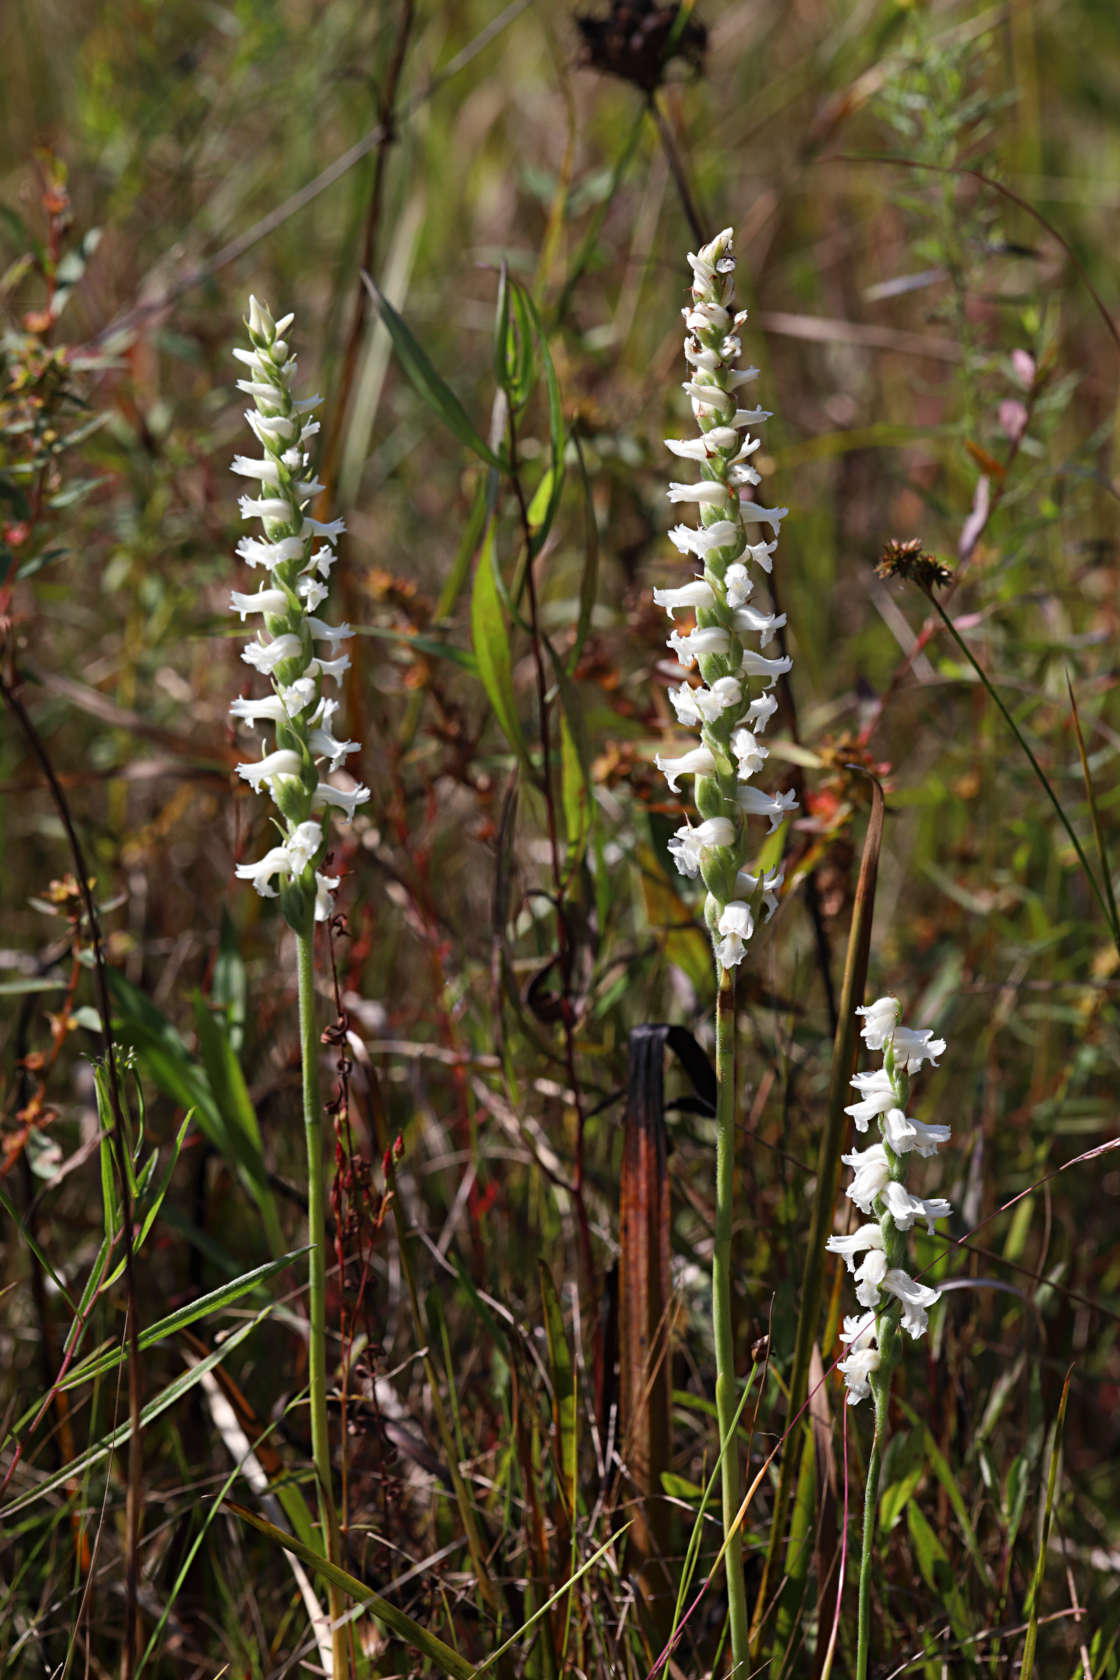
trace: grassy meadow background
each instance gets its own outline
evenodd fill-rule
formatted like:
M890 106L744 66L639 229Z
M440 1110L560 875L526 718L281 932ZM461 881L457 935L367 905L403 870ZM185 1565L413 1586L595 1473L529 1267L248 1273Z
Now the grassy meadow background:
M700 0L657 89L657 18L635 4L588 32L564 5L342 0L10 0L0 13L0 675L3 679L0 1230L0 1673L278 1678L321 1668L308 1608L316 1569L279 1548L276 1527L311 1548L298 1045L291 934L232 869L270 844L265 806L240 781L228 703L249 681L227 595L245 586L232 455L248 445L232 355L251 291L294 319L302 392L324 395L321 475L346 526L332 609L355 627L343 712L373 798L332 843L345 921L320 946L324 1074L336 1144L329 1251L331 1413L350 1574L453 1649L469 1675L578 1577L486 1673L647 1677L662 1653L680 1583L689 1612L666 1673L726 1673L715 1502L699 1510L717 1459L709 1288L714 1170L711 955L695 903L664 850L680 811L651 762L672 729L665 619L650 593L685 572L668 541L666 435L689 433L679 315L697 242L734 226L745 356L762 370L764 499L789 509L773 577L794 664L769 739L781 785L799 785L782 907L741 968L736 1300L745 1480L782 1438L840 989L874 775L887 794L866 998L890 991L950 1048L915 1087L914 1112L954 1133L918 1188L953 1200L948 1240L915 1239L915 1265L953 1284L898 1372L883 1489L872 1674L1106 1680L1120 1672L1120 1155L1093 1152L1116 1138L1118 921L1107 880L1117 821L1120 25L1106 0L980 5ZM776 1459L760 1480L743 1532L761 1675L853 1674L854 1574L871 1408L847 1409L834 1374L788 1437L795 1510L774 1538ZM533 298L558 387L565 480L526 587L526 507L558 451L542 353L518 425L518 483L496 481L408 379L359 277L368 269L484 438L497 419L493 319L502 263ZM66 821L78 838L97 908L135 1156L135 1280L125 1288L91 938ZM354 1674L435 1676L439 1661L369 1612L354 1624ZM885 543L913 538L954 573L941 599L973 664L915 585L875 574ZM638 1300L669 1328L668 1360L644 1369L625 1328ZM827 1369L851 1286L829 1256L817 1340ZM488 489L499 591L477 583ZM146 1416L138 1451L123 1442L130 1380Z

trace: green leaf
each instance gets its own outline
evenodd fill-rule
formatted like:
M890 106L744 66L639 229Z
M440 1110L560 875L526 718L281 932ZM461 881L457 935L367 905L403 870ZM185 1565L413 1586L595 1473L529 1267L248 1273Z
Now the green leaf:
M221 1285L209 1293L177 1309L173 1313L142 1329L138 1338L139 1352L144 1351L202 1319L219 1312L256 1290L307 1252L307 1248L301 1248L272 1260ZM114 1347L105 1352L92 1354L70 1370L58 1385L59 1389L71 1389L122 1365L130 1350L128 1342L122 1347Z
M1031 1680L1036 1652L1039 1620L1039 1603L1051 1533L1061 1458L1061 1446L1072 1375L1072 1366L1065 1377L1057 1416L1051 1433L1050 1452L1045 1503L1039 1528L1038 1547L1033 1575L1026 1602L1028 1622L1020 1670L1020 1680Z
M495 325L494 366L496 383L506 395L515 414L523 409L531 396L534 380L533 332L523 289L515 282L510 283L507 264L503 261L501 266Z
M274 1197L267 1178L261 1136L256 1115L240 1065L233 1051L225 1021L213 1014L200 994L195 993L194 1007L200 1052L213 1096L222 1117L227 1147L260 1211L269 1245L275 1255L283 1252L284 1241Z
M553 1393L553 1417L561 1495L569 1521L575 1518L578 1436L576 1377L570 1348L564 1327L561 1303L548 1266L540 1260L539 1271Z
M362 272L362 281L378 308L403 370L418 394L460 441L488 465L506 471L507 461L491 450L476 430L455 394L438 373L405 322L367 273Z
M227 1502L226 1509L298 1558L308 1569L339 1589L356 1604L369 1612L400 1640L425 1656L453 1680L473 1680L476 1670L440 1639L339 1566L327 1560L302 1541L253 1512L233 1502Z
M508 630L497 581L494 524L492 520L487 528L479 554L471 603L472 641L482 683L503 733L530 777L535 775L517 712L512 677L512 660Z
M215 962L212 986L212 1000L226 1011L230 1047L234 1054L241 1056L248 1001L248 987L245 967L240 954L236 928L227 910L223 907L220 925L218 954Z
M575 639L568 656L568 670L573 671L581 654L591 627L592 613L598 597L599 565L598 527L591 485L578 435L572 434L583 495L585 543L584 548L584 561L580 579L579 606Z
M126 1420L84 1452L0 1510L0 1520L7 1520L77 1477L126 1442L131 1434L131 1423ZM183 1373L143 1408L139 1419L142 1430L164 1411L170 1408L233 1351L272 1310L271 1303L251 1320L230 1333L217 1349Z
M544 480L548 485L547 497L539 511L539 519L531 540L531 559L539 552L549 534L563 488L566 439L561 392L544 330L531 296L514 281L514 292L523 309L527 330L531 329L540 358L548 401L550 456L550 466Z
M967 1638L970 1630L964 1604L946 1551L915 1500L911 1500L906 1507L907 1524L920 1572L935 1598L945 1605L955 1635L961 1639Z
M579 690L569 677L550 643L545 643L551 656L560 704L561 770L561 802L564 815L567 846L567 868L569 872L577 867L582 859L591 825L594 809L590 770L590 753Z

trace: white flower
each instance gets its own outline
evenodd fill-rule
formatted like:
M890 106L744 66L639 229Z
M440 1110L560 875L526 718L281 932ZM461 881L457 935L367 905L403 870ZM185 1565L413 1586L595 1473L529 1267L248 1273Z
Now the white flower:
M254 402L246 418L263 452L260 458L236 456L232 471L254 482L259 494L238 499L242 517L262 521L263 536L241 538L236 552L249 567L265 567L270 580L252 595L233 591L230 604L243 620L251 612L284 623L281 635L254 639L241 653L245 662L272 680L273 693L260 699L236 698L231 714L251 727L259 723L283 724L286 746L236 768L255 790L268 789L281 806L285 839L257 863L238 866L238 876L251 880L262 896L276 896L276 887L315 880L315 916L326 919L338 879L313 870L325 847L324 825L314 817L324 806L341 808L349 818L369 792L358 783L346 793L323 781L309 789L311 763L322 762L333 772L358 744L334 738L331 722L339 702L323 700L322 684L327 675L338 681L350 662L337 645L351 634L349 625L332 625L315 615L328 594L325 585L334 562L332 547L345 528L343 520L318 521L306 509L323 488L311 471L307 445L319 428L311 413L320 399L296 399L291 392L297 364L282 336L292 317L275 324L268 310L253 297L249 307L251 348L234 351L251 376L237 384ZM291 895L283 903L285 916L305 914ZM313 650L316 643L325 644L326 659Z
M844 1112L852 1117L858 1130L866 1133L870 1120L884 1114L896 1104L897 1100L893 1085L884 1067L875 1070L856 1074L850 1082L861 1094L861 1101L845 1108Z
M916 1073L927 1059L933 1066L937 1066L937 1058L946 1050L946 1042L942 1039L934 1039L931 1030L913 1030L899 1026L893 1036L892 1047L896 1062L904 1065L908 1074Z
M353 790L344 790L338 789L329 784L320 781L313 796L313 801L339 808L344 811L347 821L352 820L356 806L366 801L370 797L368 788L358 784Z
M880 1367L880 1352L873 1344L850 1351L846 1358L838 1363L837 1368L843 1375L847 1389L846 1404L853 1405L870 1395L870 1378Z
M752 875L747 870L739 870L736 879L736 892L743 899L752 898L761 886L761 901L767 922L779 906L777 894L784 882L784 868L780 866L760 877Z
M747 727L755 731L763 731L778 708L778 702L771 692L765 692L754 699L747 709L744 720Z
M857 1317L845 1316L843 1329L839 1332L839 1339L853 1349L859 1346L866 1346L869 1340L876 1334L876 1315L873 1311Z
M681 664L688 667L702 657L727 654L731 646L729 631L717 626L694 629L688 633L673 632L666 643L673 650Z
M798 808L796 798L792 791L769 795L750 787L745 787L738 790L737 799L742 809L749 814L766 816L769 820L769 832L773 832L789 812Z
M860 1225L855 1231L845 1235L835 1234L829 1237L826 1244L827 1251L843 1256L849 1271L853 1273L857 1270L857 1257L870 1249L883 1250L885 1241L881 1227L877 1221Z
M315 921L323 921L328 919L332 911L332 896L340 883L340 877L327 875L317 872L315 876L316 893L314 911Z
M742 607L752 594L754 585L745 565L738 561L733 561L727 567L724 574L724 587L727 606L734 611Z
M937 1059L946 1049L945 1040L934 1039L930 1029L914 1030L901 1025L901 1006L896 998L886 995L868 1006L860 1007L855 1011L865 1017L861 1034L870 1049L876 1051L884 1049L887 1043L891 1043L896 1065L903 1066L909 1074L917 1072L924 1061L928 1060L936 1067Z
M701 745L675 758L669 758L658 755L654 756L656 767L665 775L670 790L675 793L679 793L678 776L684 774L711 777L716 771L716 762L714 756L706 746Z
M673 615L677 608L694 610L702 622L686 633L674 630L667 643L683 666L700 665L704 687L678 686L669 697L680 722L699 731L700 745L678 758L656 758L675 792L677 776L690 773L704 778L699 795L707 809L721 809L729 814L676 832L669 849L682 875L709 877L705 914L718 962L726 969L739 964L754 929L760 896L767 915L774 911L781 872L771 872L764 885L744 870L740 877L745 890L726 899L727 864L737 867L747 852L747 818L765 815L772 831L796 804L791 793L769 795L742 785L763 765L768 752L759 739L776 705L759 694L791 668L790 658L769 659L759 651L785 622L785 616L748 605L754 586L748 559L769 572L775 543L749 543L747 531L766 523L776 532L786 511L743 500L741 491L760 483L751 461L761 444L745 430L766 417L766 411L741 408L734 393L758 377L758 368L738 366L745 312L731 313L735 266L730 229L689 258L693 273L691 304L683 311L687 332L683 349L690 371L685 386L701 436L667 443L674 457L700 465L696 483L670 482L668 500L698 506L698 526L677 525L668 533L676 549L701 561L704 574L676 588L655 590L655 600ZM719 823L718 847L731 855L709 870L705 865L706 844Z
M736 678L722 676L709 687L693 687L687 684L669 691L669 697L679 722L686 727L698 727L703 723L712 723L725 711L740 704L742 697L742 687Z
M876 1250L870 1250L860 1265L854 1269L857 1284L856 1297L860 1305L869 1308L877 1307L879 1302L879 1289L888 1268L886 1253Z
M283 590L263 588L250 595L235 592L231 593L231 608L239 613L243 623L247 613L258 612L273 616L279 616L287 612L289 605L288 598Z
M229 710L232 715L247 723L251 729L259 721L279 722L287 717L288 713L279 695L274 694L258 699L237 698L231 704Z
M922 1284L913 1279L903 1270L895 1268L887 1271L882 1280L882 1287L893 1295L900 1301L902 1308L901 1322L904 1329L915 1339L925 1331L928 1323L927 1310L940 1299L940 1290Z
M298 636L292 633L284 633L266 644L251 641L242 652L242 659L263 674L271 674L279 664L286 660L298 657L302 651L302 645Z
M655 603L665 607L671 618L676 609L687 609L710 608L715 605L715 596L710 584L704 578L698 578L680 587L663 589L655 587L653 594Z
M949 1126L927 1124L906 1115L900 1107L889 1107L881 1119L881 1128L886 1142L897 1155L914 1151L925 1159L935 1155L939 1146L949 1141L951 1134Z
M235 548L238 556L251 566L264 566L269 569L302 559L305 544L300 537L288 537L272 541L249 537L242 537Z
M668 499L675 503L692 501L702 506L720 506L726 503L729 492L724 484L703 480L695 483L670 483L667 492Z
M884 1146L879 1142L865 1150L842 1156L842 1161L853 1168L855 1176L846 1192L850 1200L867 1216L871 1213L873 1200L882 1193L889 1179L889 1167Z
M685 826L678 830L669 842L669 850L680 873L693 879L699 874L704 852L709 849L730 847L735 841L735 828L728 818L711 818L693 828Z
M738 635L755 634L759 636L761 647L765 647L773 638L774 632L786 624L786 614L765 614L749 606L741 606L734 611L732 618L732 628Z
M294 872L300 874L312 860L322 845L323 837L321 823L308 821L298 825L286 841L286 850Z
M880 1051L892 1036L901 1018L901 1005L895 996L885 996L866 1006L857 1006L855 1013L865 1018L860 1034L871 1051Z
M934 1235L934 1221L950 1216L952 1210L951 1205L943 1198L923 1199L910 1194L900 1182L892 1181L886 1185L882 1194L884 1203L895 1225L901 1230L909 1230L918 1219L925 1220L929 1235Z
M289 749L282 749L266 755L257 761L236 766L237 774L249 781L255 792L260 791L261 783L283 777L297 777L301 767L300 755Z
M670 539L682 554L692 554L703 561L721 550L734 548L737 553L741 552L745 538L740 527L732 520L720 520L706 527L695 529L684 525L673 527L668 534Z
M768 756L768 751L747 727L739 727L731 736L731 749L736 758L739 778L745 780L759 770Z
M741 674L764 678L768 687L773 686L778 677L789 672L792 667L792 660L788 655L777 658L768 658L749 649L744 649L740 668Z
M278 875L289 875L291 867L286 847L278 846L273 848L255 863L237 865L235 871L237 878L251 880L257 892L264 897L276 897L277 893L270 883Z
M733 900L723 910L718 921L718 932L721 937L716 947L716 957L724 969L732 969L741 961L754 930L754 923L750 905Z

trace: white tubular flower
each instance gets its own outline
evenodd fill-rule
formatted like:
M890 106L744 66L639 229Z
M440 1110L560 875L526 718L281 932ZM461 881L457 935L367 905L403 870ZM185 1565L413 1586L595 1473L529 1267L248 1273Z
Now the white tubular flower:
M884 1238L881 1226L877 1223L865 1223L852 1232L846 1235L835 1234L829 1237L826 1244L827 1251L842 1255L850 1272L855 1273L857 1269L857 1257L870 1249L884 1250Z
M706 852L728 849L735 842L735 826L726 818L718 817L704 821L695 828L685 826L678 830L669 843L669 849L679 871L688 878L697 878Z
M716 950L717 957L722 967L729 970L741 961L754 930L754 921L750 905L744 902L732 901L722 911L717 926L720 937Z
M655 762L658 769L665 775L670 790L676 793L680 791L676 778L682 774L709 777L716 773L716 761L708 747L702 744L680 756L672 758L656 755Z
M843 1361L839 1362L837 1367L843 1375L847 1390L846 1400L849 1405L854 1405L871 1393L870 1378L880 1367L880 1353L877 1347L870 1344L851 1350Z
M903 1328L915 1339L925 1332L928 1324L927 1309L933 1306L940 1298L940 1290L925 1285L913 1279L901 1268L888 1269L882 1280L882 1287L898 1299L902 1307L901 1323Z
M937 1059L946 1049L946 1041L933 1038L931 1030L912 1030L901 1025L901 1006L896 998L887 995L868 1006L857 1008L856 1012L865 1017L861 1035L870 1050L877 1051L891 1043L896 1064L904 1066L907 1073L916 1073L926 1059L936 1067Z
M885 1069L878 1069L873 1071L855 1074L851 1082L861 1094L861 1101L845 1108L844 1112L852 1117L858 1130L866 1133L870 1120L888 1112L897 1102L894 1087Z
M874 1250L869 1252L861 1264L855 1269L856 1289L856 1298L860 1305L869 1308L876 1308L879 1303L879 1290L888 1269L886 1252Z
M899 1182L891 1181L884 1187L883 1202L897 1228L904 1231L909 1229L919 1220L924 1220L929 1234L933 1236L935 1221L949 1216L952 1210L948 1201L943 1198L924 1199L913 1195Z
M873 1201L882 1193L889 1179L889 1165L883 1144L873 1144L867 1150L854 1152L841 1157L843 1163L852 1167L856 1176L845 1192L849 1199L866 1215L871 1214Z
M329 918L337 879L318 870L326 851L328 809L341 808L349 819L369 794L360 784L345 792L320 779L319 764L336 771L359 744L335 738L330 724L338 702L323 700L323 678L339 679L350 663L337 645L352 633L347 625L333 625L315 615L327 596L325 583L334 562L333 546L345 527L343 521L320 522L309 515L308 503L323 489L310 469L309 443L319 429L311 414L320 399L295 399L292 389L297 365L283 336L293 317L274 322L267 308L251 297L248 324L251 347L233 352L250 374L237 385L254 403L245 416L262 451L261 458L235 456L233 471L256 485L257 495L240 497L241 516L262 521L263 535L241 537L236 552L249 567L265 569L269 580L250 595L233 591L230 604L243 620L249 613L263 615L267 629L243 650L242 660L273 682L271 696L234 699L230 713L250 726L272 723L276 732L276 749L236 769L256 789L271 792L283 820L283 840L256 863L238 865L237 876L251 881L261 896L279 896L285 916L300 929L313 905L316 920ZM328 657L314 650L321 643Z
M691 609L697 617L693 629L673 630L667 643L683 666L698 666L703 687L678 686L669 694L679 722L699 732L700 744L687 753L656 758L676 793L678 775L691 773L703 779L697 795L702 810L719 812L696 828L685 826L669 842L678 871L691 879L703 872L708 891L704 914L718 962L725 970L739 964L758 920L759 901L772 914L782 875L773 870L763 884L746 869L753 847L748 819L764 815L772 832L797 805L792 793L769 795L741 785L763 767L768 751L759 739L778 703L765 692L792 667L788 655L770 659L760 651L785 624L785 617L748 604L756 584L753 566L763 575L771 571L777 532L786 512L745 499L761 481L752 461L761 443L746 430L769 417L765 409L740 407L735 392L758 377L758 368L738 366L745 313L733 311L735 265L730 229L688 257L693 276L690 301L683 312L686 329L684 349L690 375L684 383L700 436L665 440L672 455L699 468L697 481L669 483L669 502L694 506L697 524L675 525L668 534L677 551L702 563L703 573L680 586L655 590L654 599L670 613ZM757 541L759 526L769 526L775 540Z
M948 1125L925 1125L905 1114L911 1074L945 1051L945 1041L934 1039L931 1031L902 1026L899 1000L888 995L856 1011L863 1019L861 1033L868 1046L883 1053L883 1067L855 1075L852 1081L862 1100L846 1108L861 1132L877 1117L882 1141L842 1158L856 1173L846 1195L865 1213L878 1222L865 1224L849 1235L829 1238L827 1250L843 1256L856 1281L856 1297L861 1306L881 1309L881 1291L895 1298L901 1307L899 1319L888 1318L873 1362L850 1354L841 1364L851 1404L874 1389L877 1407L883 1402L890 1371L897 1357L896 1321L914 1339L927 1329L928 1311L940 1297L940 1291L911 1278L903 1266L906 1233L921 1221L933 1237L936 1223L953 1211L947 1199L914 1196L901 1182L906 1158L912 1152L929 1158L951 1137Z
M700 578L680 587L664 589L654 588L653 595L655 603L665 607L671 619L676 609L695 609L699 607L711 608L715 603L715 596L711 586L706 579Z
M947 1125L929 1125L908 1116L898 1106L887 1109L880 1122L882 1133L887 1144L899 1156L913 1151L925 1158L935 1155L939 1146L949 1141L952 1132Z

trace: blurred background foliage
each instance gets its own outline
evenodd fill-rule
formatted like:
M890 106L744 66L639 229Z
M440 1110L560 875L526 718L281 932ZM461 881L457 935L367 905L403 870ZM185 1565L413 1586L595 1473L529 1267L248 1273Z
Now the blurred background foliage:
M344 712L374 798L333 848L345 880L323 1020L346 1016L354 1065L335 1207L338 1417L354 1572L479 1662L612 1533L627 1511L610 1340L629 1033L671 1021L710 1043L710 957L663 849L678 813L650 762L669 725L664 621L649 592L681 571L666 540L667 435L685 426L680 317L688 248L734 225L747 357L760 365L765 495L790 508L774 580L795 664L771 747L801 781L784 906L744 971L739 1307L742 1366L772 1337L748 1410L754 1470L779 1433L841 970L867 799L863 765L888 791L870 983L951 1044L918 1112L954 1124L940 1184L983 1253L954 1254L935 1342L908 1361L886 1485L878 1673L1015 1673L1032 1613L1045 1676L1116 1672L1120 1166L1106 1153L1003 1205L1115 1133L1117 945L1027 757L919 592L873 571L886 540L914 537L955 572L944 604L1039 759L1100 874L1069 694L1075 695L1103 846L1115 838L1118 296L1112 232L1120 198L1120 54L1112 5L701 2L661 66L652 7L537 4L11 0L0 15L0 489L3 657L84 841L135 1078L134 1120L166 1166L184 1114L194 1113L146 1244L138 1307L144 1325L300 1243L295 982L283 923L231 873L267 837L263 808L237 780L228 702L247 682L226 600L239 577L233 455L247 441L230 355L251 290L294 322L304 388L324 394L322 475L348 528L336 605L356 630ZM11 711L0 740L4 861L4 1405L13 1421L52 1389L78 1293L104 1235L85 923L57 805ZM207 1503L234 1467L223 1401L294 1477L307 1458L295 1272L145 1354L145 1396L156 1397L242 1315L279 1303L220 1369L145 1429L141 1612L152 1672L280 1674L309 1649L306 1618L281 1553ZM523 521L508 478L495 490L494 553L516 710L535 774L522 773L481 681L471 610L486 472L406 379L359 275L376 279L483 436L502 439L492 326L502 263L534 300L562 395L567 477L525 601ZM100 1462L9 1517L4 1672L56 1672L78 1649L99 1673L121 1649L123 1469ZM667 1541L674 1590L698 1492L715 1463L707 1293L714 1136L702 1094L668 1070L672 1424ZM660 1646L619 1548L521 1646L512 1672L646 1674ZM81 1386L28 1429L7 1492L21 1497L112 1426L114 1382ZM440 1383L503 1599L497 1615L465 1550L430 1405ZM829 1554L818 1530L819 1595L806 1599L769 1672L820 1674ZM551 773L574 778L556 853L540 788L541 704L533 653L546 645ZM542 357L518 430L518 470L531 496L550 458ZM679 1673L710 1672L723 1608L714 1586L687 1625ZM1032 1590L1060 1390L1074 1367L1042 1589ZM83 1347L121 1340L120 1284L96 1293ZM370 1632L355 1655L369 1673L403 1673L402 1649ZM747 1525L750 1577L768 1540L766 1486ZM855 1412L846 1442L855 1485L866 1420ZM840 1453L837 1387L828 1385L832 1451ZM579 1378L563 1409L564 1338Z

